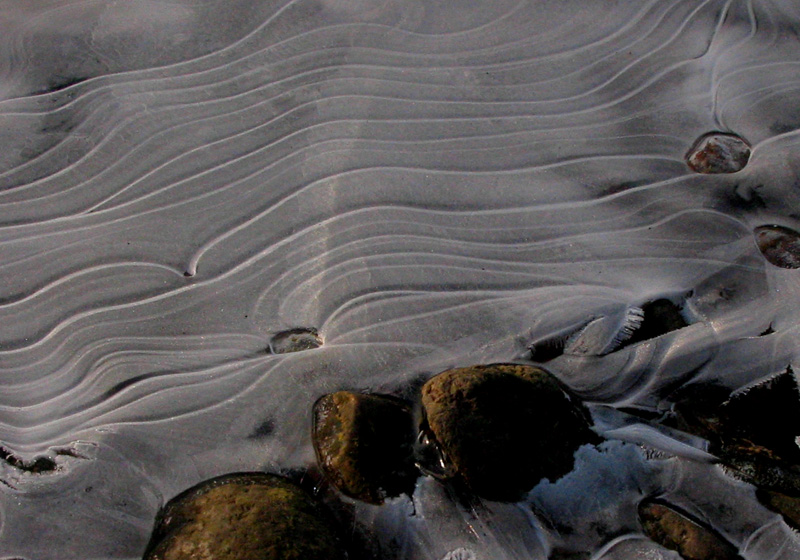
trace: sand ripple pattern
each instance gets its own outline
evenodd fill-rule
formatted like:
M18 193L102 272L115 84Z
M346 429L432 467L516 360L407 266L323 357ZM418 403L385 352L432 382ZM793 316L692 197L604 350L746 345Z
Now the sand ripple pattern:
M52 456L60 470L37 477L0 464L0 552L25 559L140 558L156 510L165 500L199 480L234 470L302 468L314 459L309 440L310 406L324 392L345 388L389 390L449 367L530 357L528 347L540 340L661 297L685 298L690 326L601 356L559 356L547 366L600 411L627 407L656 408L669 391L688 381L713 380L735 389L799 363L800 275L767 263L753 241L753 228L767 223L798 228L800 149L800 7L792 0L496 1L321 0L72 2L45 0L29 3L0 2L0 420L0 443L22 459ZM630 446L613 444L605 454L586 451L566 487L540 486L530 500L563 524L577 514L614 534L624 533L633 486L671 488L705 508L702 486L717 485L722 500L744 509L742 527L709 515L750 558L794 558L800 541L711 465L677 460L653 464ZM383 534L402 543L398 558L545 558L553 545L542 521L522 505L489 507L467 518L431 480L418 487L416 518L401 504L361 514ZM754 146L749 166L734 175L693 174L683 159L696 137L713 130L733 130ZM290 354L269 354L270 336L299 326L318 330L323 347ZM642 427L637 438L695 460L703 451ZM659 555L633 534L631 544L597 547L598 558L613 558L625 547ZM603 512L586 502L586 488L607 501ZM609 412L608 430L622 429Z

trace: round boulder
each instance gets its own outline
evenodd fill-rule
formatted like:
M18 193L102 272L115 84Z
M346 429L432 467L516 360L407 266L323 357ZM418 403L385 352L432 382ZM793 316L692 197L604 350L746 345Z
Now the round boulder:
M320 507L306 492L284 478L262 473L242 473L212 479L190 489L170 501L159 514L152 539L144 558L150 560L340 560L345 558L332 524Z
M557 480L573 469L575 452L582 444L598 442L598 438L590 428L589 415L580 403L570 395L550 373L538 367L512 364L492 364L448 370L430 379L422 388L422 401L427 427L444 455L444 459L473 492L483 498L513 502L543 479Z

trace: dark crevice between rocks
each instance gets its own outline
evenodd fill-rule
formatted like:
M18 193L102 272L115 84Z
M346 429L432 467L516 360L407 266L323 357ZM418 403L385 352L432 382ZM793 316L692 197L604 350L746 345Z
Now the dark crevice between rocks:
M317 348L323 345L323 341L316 328L295 328L279 332L272 336L269 342L268 351L273 354L279 354L290 353L313 349Z

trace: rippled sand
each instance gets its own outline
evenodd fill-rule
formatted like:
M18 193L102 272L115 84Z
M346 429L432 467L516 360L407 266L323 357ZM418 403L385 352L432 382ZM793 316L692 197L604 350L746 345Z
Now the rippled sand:
M672 391L691 382L712 381L734 390L783 371L800 353L800 270L775 266L760 253L753 231L760 226L800 227L800 8L795 1L450 0L145 1L1 0L0 22L0 443L13 460L0 461L0 557L30 560L140 558L157 510L171 497L204 479L232 471L305 469L315 461L310 439L311 405L323 393L341 389L395 392L448 367L531 359L530 347L597 322L582 342L545 365L585 400L609 443L579 450L575 471L557 483L542 482L518 505L486 502L467 509L430 478L421 478L413 498L399 497L381 508L355 504L355 516L397 560L545 559L554 547L593 551L597 560L673 557L640 535L635 504L645 495L664 493L714 526L751 560L800 558L800 538L755 500L753 487L730 477L710 461L704 441L633 421L624 410L658 411ZM713 131L735 132L752 146L750 161L738 174L694 174L684 158L700 136ZM689 326L621 348L613 341L633 310L662 297L683 305ZM272 336L298 327L316 331L323 345L292 353L270 352ZM18 467L42 458L51 462L39 474Z

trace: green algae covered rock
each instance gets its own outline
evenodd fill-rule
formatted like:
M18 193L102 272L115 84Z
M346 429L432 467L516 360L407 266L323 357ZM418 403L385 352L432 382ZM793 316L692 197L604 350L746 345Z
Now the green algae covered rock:
M158 516L153 537L144 558L150 560L341 560L346 558L330 521L317 503L303 490L287 480L277 476L260 473L244 473L225 476L207 481L183 493L168 503Z
M589 415L578 401L568 393L550 373L538 367L512 364L492 364L448 370L430 379L422 388L422 400L427 426L451 467L473 492L484 498L498 500L517 500L543 478L557 480L571 471L574 465L574 453L582 444L598 442L598 437L590 430Z
M329 481L346 495L372 504L381 504L385 498L412 492L418 473L414 465L413 450L415 431L413 419L409 407L397 399L386 396L341 391L323 396L315 404L313 413L314 417L313 441L319 465Z

